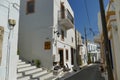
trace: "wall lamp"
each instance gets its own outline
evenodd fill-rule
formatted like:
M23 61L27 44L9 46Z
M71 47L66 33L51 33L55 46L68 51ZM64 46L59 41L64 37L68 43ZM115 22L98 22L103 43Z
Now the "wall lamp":
M54 31L54 35L56 33L59 38L60 34L58 31Z
M13 29L16 24L16 20L12 19L9 19L8 22L10 26L10 29Z

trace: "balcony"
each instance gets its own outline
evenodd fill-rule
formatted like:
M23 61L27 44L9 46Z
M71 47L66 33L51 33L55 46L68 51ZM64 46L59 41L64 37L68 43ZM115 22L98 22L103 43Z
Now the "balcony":
M59 24L63 26L67 29L75 28L74 27L74 18L73 17L67 9L66 10L62 10L58 12L58 14Z

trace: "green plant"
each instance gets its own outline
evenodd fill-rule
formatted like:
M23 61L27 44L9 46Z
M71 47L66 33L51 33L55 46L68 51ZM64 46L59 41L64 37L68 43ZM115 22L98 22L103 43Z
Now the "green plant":
M36 67L40 68L41 63L40 60L37 59L32 62L36 65Z
M86 63L90 64L91 62L91 57L89 52L88 55L88 62Z
M17 55L20 55L20 51L18 49L17 51Z

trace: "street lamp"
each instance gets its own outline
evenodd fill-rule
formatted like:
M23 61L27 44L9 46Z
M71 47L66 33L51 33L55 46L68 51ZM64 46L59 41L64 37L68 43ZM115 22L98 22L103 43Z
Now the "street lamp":
M13 29L16 24L16 20L12 19L9 19L8 22L10 26L8 27L11 29Z

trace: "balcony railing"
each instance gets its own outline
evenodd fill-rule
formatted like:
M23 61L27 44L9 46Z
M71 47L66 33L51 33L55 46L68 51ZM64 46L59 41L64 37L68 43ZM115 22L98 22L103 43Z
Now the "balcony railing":
M62 26L63 25L68 29L75 27L74 26L74 19L70 12L66 9L67 10L62 10L58 12L58 16L59 22Z

